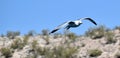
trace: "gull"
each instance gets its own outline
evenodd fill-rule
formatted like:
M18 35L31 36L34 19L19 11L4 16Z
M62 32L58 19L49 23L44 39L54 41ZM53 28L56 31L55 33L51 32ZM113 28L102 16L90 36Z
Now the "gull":
M77 20L73 21L69 21L65 22L62 24L58 26L53 30L48 34L50 34L55 32L62 28L65 28L63 29L67 30L71 28L75 28L78 27L83 23L82 20L88 20L94 24L95 25L97 25L97 23L92 19L88 17L84 18L81 18Z

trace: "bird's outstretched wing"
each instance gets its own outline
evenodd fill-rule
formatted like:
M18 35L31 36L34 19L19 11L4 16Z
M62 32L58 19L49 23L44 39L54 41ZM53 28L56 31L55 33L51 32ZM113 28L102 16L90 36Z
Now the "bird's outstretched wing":
M49 33L49 34L53 33L62 28L66 26L67 26L70 21L66 21L68 22L65 22L62 24L58 26L53 30Z
M79 20L88 20L94 24L97 25L97 24L93 19L89 18L82 18Z

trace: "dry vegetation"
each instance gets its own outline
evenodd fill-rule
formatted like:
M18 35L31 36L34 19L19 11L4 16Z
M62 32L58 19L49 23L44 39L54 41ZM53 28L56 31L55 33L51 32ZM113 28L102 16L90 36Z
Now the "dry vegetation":
M56 33L52 35L47 34L50 32L46 29L42 30L42 34L36 34L35 31L31 31L27 34L23 36L20 36L20 32L16 31L17 32L9 31L8 31L6 35L1 34L0 41L5 40L5 45L0 45L0 58L88 58L92 57L101 58L120 58L120 53L115 51L119 51L120 49L120 27L118 26L113 30L111 30L102 25L95 28L91 28L87 30L84 36L77 36L75 33L69 32L65 34L64 35L59 33Z
M97 49L92 49L88 51L89 56L92 57L96 57L101 55L102 53L102 51Z

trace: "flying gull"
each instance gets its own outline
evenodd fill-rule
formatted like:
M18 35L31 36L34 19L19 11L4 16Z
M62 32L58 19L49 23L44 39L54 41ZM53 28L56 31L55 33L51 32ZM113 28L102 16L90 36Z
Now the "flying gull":
M55 32L62 28L65 28L67 30L71 28L79 27L82 23L82 20L88 20L94 24L97 25L97 24L93 19L86 17L88 18L81 18L77 20L73 21L69 21L65 22L62 24L58 26L53 30L48 34L50 34Z

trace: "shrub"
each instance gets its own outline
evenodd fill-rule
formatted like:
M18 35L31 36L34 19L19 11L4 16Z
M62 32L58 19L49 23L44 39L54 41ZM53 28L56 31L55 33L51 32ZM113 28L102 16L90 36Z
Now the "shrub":
M31 43L32 47L31 45L32 49L36 50L34 49L36 49L38 44L37 40L33 40L32 45Z
M114 39L113 40L114 34L114 33L109 31L111 30L107 28L106 27L102 25L96 28L91 28L87 31L86 31L85 35L91 37L93 39L95 39L100 38L104 36L106 38L107 44L114 43L117 41Z
M48 49L47 54L45 54L45 58L74 58L73 55L73 54L77 52L77 48L73 47L70 47L58 46L59 47L55 47L51 50Z
M118 51L115 55L115 58L120 58L120 53Z
M32 44L31 42L31 48L33 49L28 52L33 52L33 53L32 57L30 54L31 57L36 58L37 58L38 54L38 52L37 54L38 50L37 52L38 44L37 40L33 40Z
M12 50L11 52L10 48L1 48L0 50L3 56L5 56L5 58L8 58L12 56Z
M89 56L94 57L100 56L102 53L102 51L97 49L92 49L88 51L89 55Z
M75 39L77 36L76 37L75 33L68 33L67 36L69 39Z
M104 36L106 31L109 30L104 26L102 25L96 28L89 28L88 31L86 31L85 35L91 37L93 39L100 38Z
M68 33L66 36L73 41L75 41L75 40L77 37L75 33Z
M81 47L84 47L85 45L85 43L81 43Z
M45 35L43 36L48 35L49 35L49 30L45 29L42 30L42 35Z
M107 41L106 44L115 43L116 41L117 40L112 37L114 37L114 33L109 31L107 31L105 35L106 41Z
M23 39L23 44L26 45L27 45L29 38L29 36L24 36Z
M16 38L11 45L11 48L16 49L22 49L28 42L29 37L27 36L26 35L23 39L23 40L19 38Z
M48 53L50 49L49 49L45 47L40 47L40 46L36 49L37 53L37 54L42 55L46 55L47 53L47 51Z
M31 32L30 30L26 36L34 36L36 32L33 30L31 30Z
M55 39L63 36L61 35L63 34L58 33L54 33L54 37Z
M20 34L20 32L18 31L7 31L7 37L11 39L14 39L16 37L14 36L19 36Z
M4 37L6 35L2 34L1 33L1 37Z
M66 48L62 47L58 47L58 51L62 50L61 51L60 53L58 52L59 54L57 55L61 54L61 57L66 58L72 58L73 54L77 52L77 48L73 47L68 47ZM58 55L58 57L59 57L59 56Z
M114 28L120 30L120 26L117 26Z
M37 40L35 40L32 42L32 46L31 46L33 50L34 53L35 51L34 57L37 57L38 55L42 55L42 56L46 54L49 50L47 48L38 46L38 44Z
M11 45L11 48L15 49L19 48L20 44L22 41L20 38L16 38L18 39L15 39Z
M49 38L49 36L45 36L47 37L44 37L44 39L46 42L46 44L49 44L50 43Z
M78 49L75 47L71 47L70 45L66 45L58 46L52 48L50 47L42 47L38 46L38 45L37 41L33 41L32 43L32 47L34 50L33 51L35 52L34 55L36 57L39 55L43 56L45 58L75 58L73 57L74 53L76 53Z

